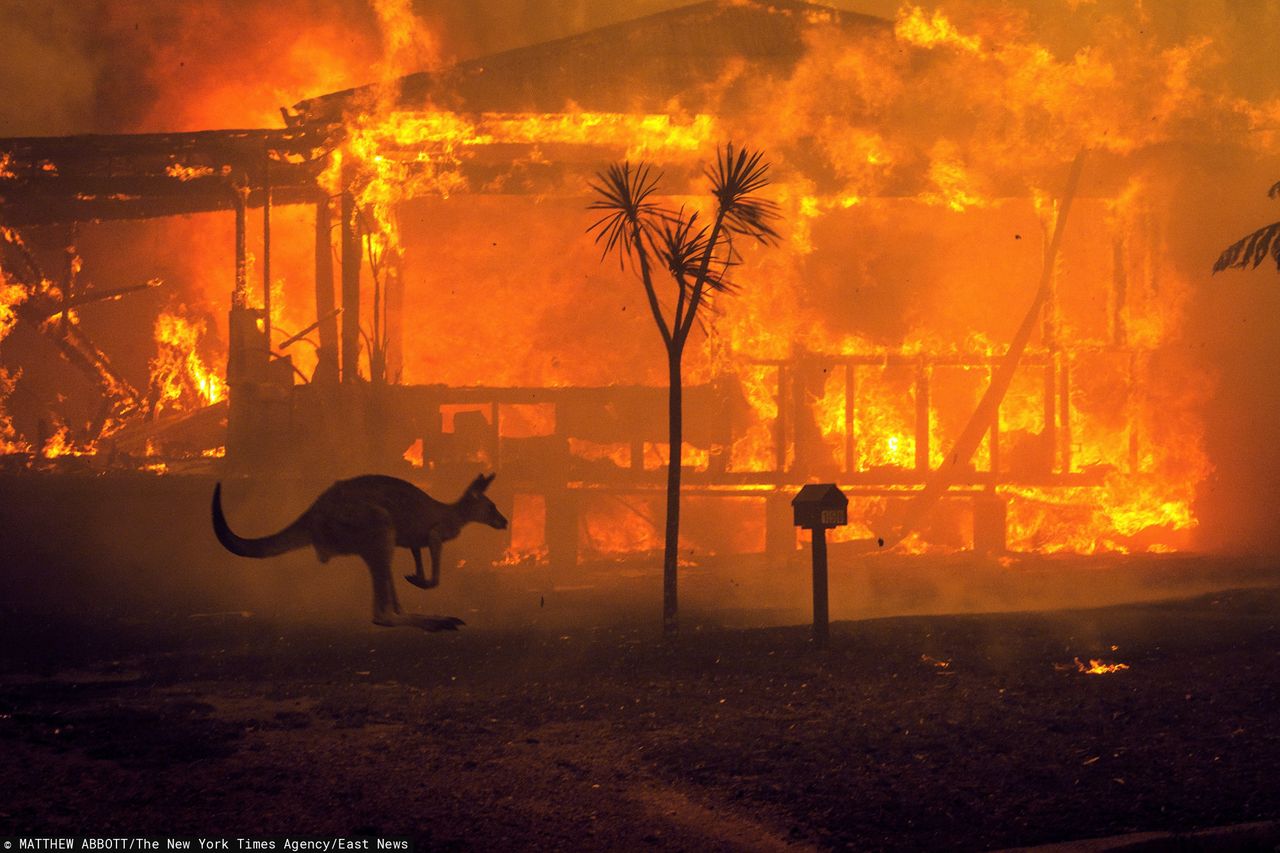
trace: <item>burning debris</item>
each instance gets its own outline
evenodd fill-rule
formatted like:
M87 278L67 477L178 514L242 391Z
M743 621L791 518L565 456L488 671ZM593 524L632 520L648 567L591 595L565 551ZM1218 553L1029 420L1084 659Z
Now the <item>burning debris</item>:
M1111 674L1130 669L1129 665L1124 663L1111 663L1098 659L1090 659L1087 668L1077 656L1074 660L1077 670L1082 673L1093 675L1102 675Z

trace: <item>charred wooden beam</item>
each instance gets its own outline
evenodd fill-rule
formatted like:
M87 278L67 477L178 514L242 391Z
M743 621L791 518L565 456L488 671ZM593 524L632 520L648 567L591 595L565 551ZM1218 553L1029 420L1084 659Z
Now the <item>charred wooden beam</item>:
M845 426L844 441L845 462L843 470L845 473L856 470L857 454L857 438L855 430L857 415L856 395L857 389L856 368L850 364L844 364L845 391L844 404L844 422Z
M318 319L319 336L318 363L313 381L337 383L338 375L338 316L340 309L335 305L333 282L330 200L327 195L321 194L315 203L315 284L315 300Z
M234 287L231 300L233 308L247 309L247 253L246 212L248 191L247 187L240 186L234 189L235 207L234 257L235 271Z
M930 471L930 368L922 361L917 364L916 378L915 419L915 467L917 471L926 472Z
M272 340L271 297L271 232L270 223L271 201L271 161L268 155L263 161L262 181L263 241L263 316L266 343L270 350Z
M359 375L360 327L360 285L361 251L356 208L352 193L343 193L341 197L341 255L342 329L341 352L342 363L341 380L345 383L357 382Z
M313 197L316 176L325 165L326 141L308 131L230 130L181 134L0 138L0 155L5 165L0 174L0 221L10 226L98 220L146 218L229 209L236 203L225 191L233 175L260 174L263 151L272 164L271 178L278 203L303 203ZM265 201L260 187L255 187L247 204L256 207Z
M1062 474L1070 474L1072 465L1072 432L1070 396L1071 398L1070 359L1068 354L1064 352L1060 357L1059 381L1060 385L1058 396L1059 414L1060 464Z
M281 342L275 349L283 350L303 339L310 333L320 328L326 323L331 320L336 320L338 316L341 312L341 308L333 308L326 314L320 316L317 320Z
M46 294L35 294L20 305L16 313L21 317L42 322L60 314L65 318L67 310L85 305L118 300L128 295L161 286L163 282L157 279L153 279L143 284L109 289L84 291L71 298L56 300Z
M50 337L68 362L80 369L101 391L109 417L120 420L137 411L141 403L140 396L128 381L115 370L106 354L91 341L78 326L73 323L63 327L46 325Z

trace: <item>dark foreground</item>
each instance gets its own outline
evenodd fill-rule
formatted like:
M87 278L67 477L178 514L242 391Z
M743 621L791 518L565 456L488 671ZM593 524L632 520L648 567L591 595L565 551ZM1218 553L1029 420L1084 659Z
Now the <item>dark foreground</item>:
M812 649L806 628L726 629L688 626L678 644L663 647L649 626L510 631L466 629L455 635L287 624L232 613L142 620L37 618L7 613L0 628L0 833L406 835L422 849L983 849L1157 830L1184 830L1280 818L1280 590L1254 588L1171 602L1054 613L909 617L837 623L827 652ZM1109 675L1082 674L1073 660L1124 662L1131 668Z

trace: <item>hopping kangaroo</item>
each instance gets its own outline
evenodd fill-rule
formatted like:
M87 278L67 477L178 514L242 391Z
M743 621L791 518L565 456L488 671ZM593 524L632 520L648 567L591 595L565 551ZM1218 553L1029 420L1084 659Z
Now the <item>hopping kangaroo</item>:
M479 522L499 530L507 528L508 521L484 493L496 475L479 475L456 502L449 505L436 500L409 482L388 476L367 475L336 482L292 523L274 535L249 539L236 535L228 525L221 507L221 483L216 484L212 500L212 522L217 538L228 551L243 557L264 558L311 546L322 564L335 555L359 555L367 564L373 581L373 623L382 626L412 626L428 631L453 630L463 623L461 619L400 612L391 570L394 549L398 546L411 550L417 572L404 577L411 583L425 589L439 585L442 543L456 538L468 522ZM432 565L431 578L425 578L421 548L428 548Z

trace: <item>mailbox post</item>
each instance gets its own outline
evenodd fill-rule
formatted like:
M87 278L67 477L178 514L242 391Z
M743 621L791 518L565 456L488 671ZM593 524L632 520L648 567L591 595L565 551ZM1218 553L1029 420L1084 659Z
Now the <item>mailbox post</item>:
M828 592L828 573L825 531L829 528L846 525L848 499L835 484L810 484L804 486L792 501L795 525L812 531L813 610L813 636L816 646L825 647L829 636Z

